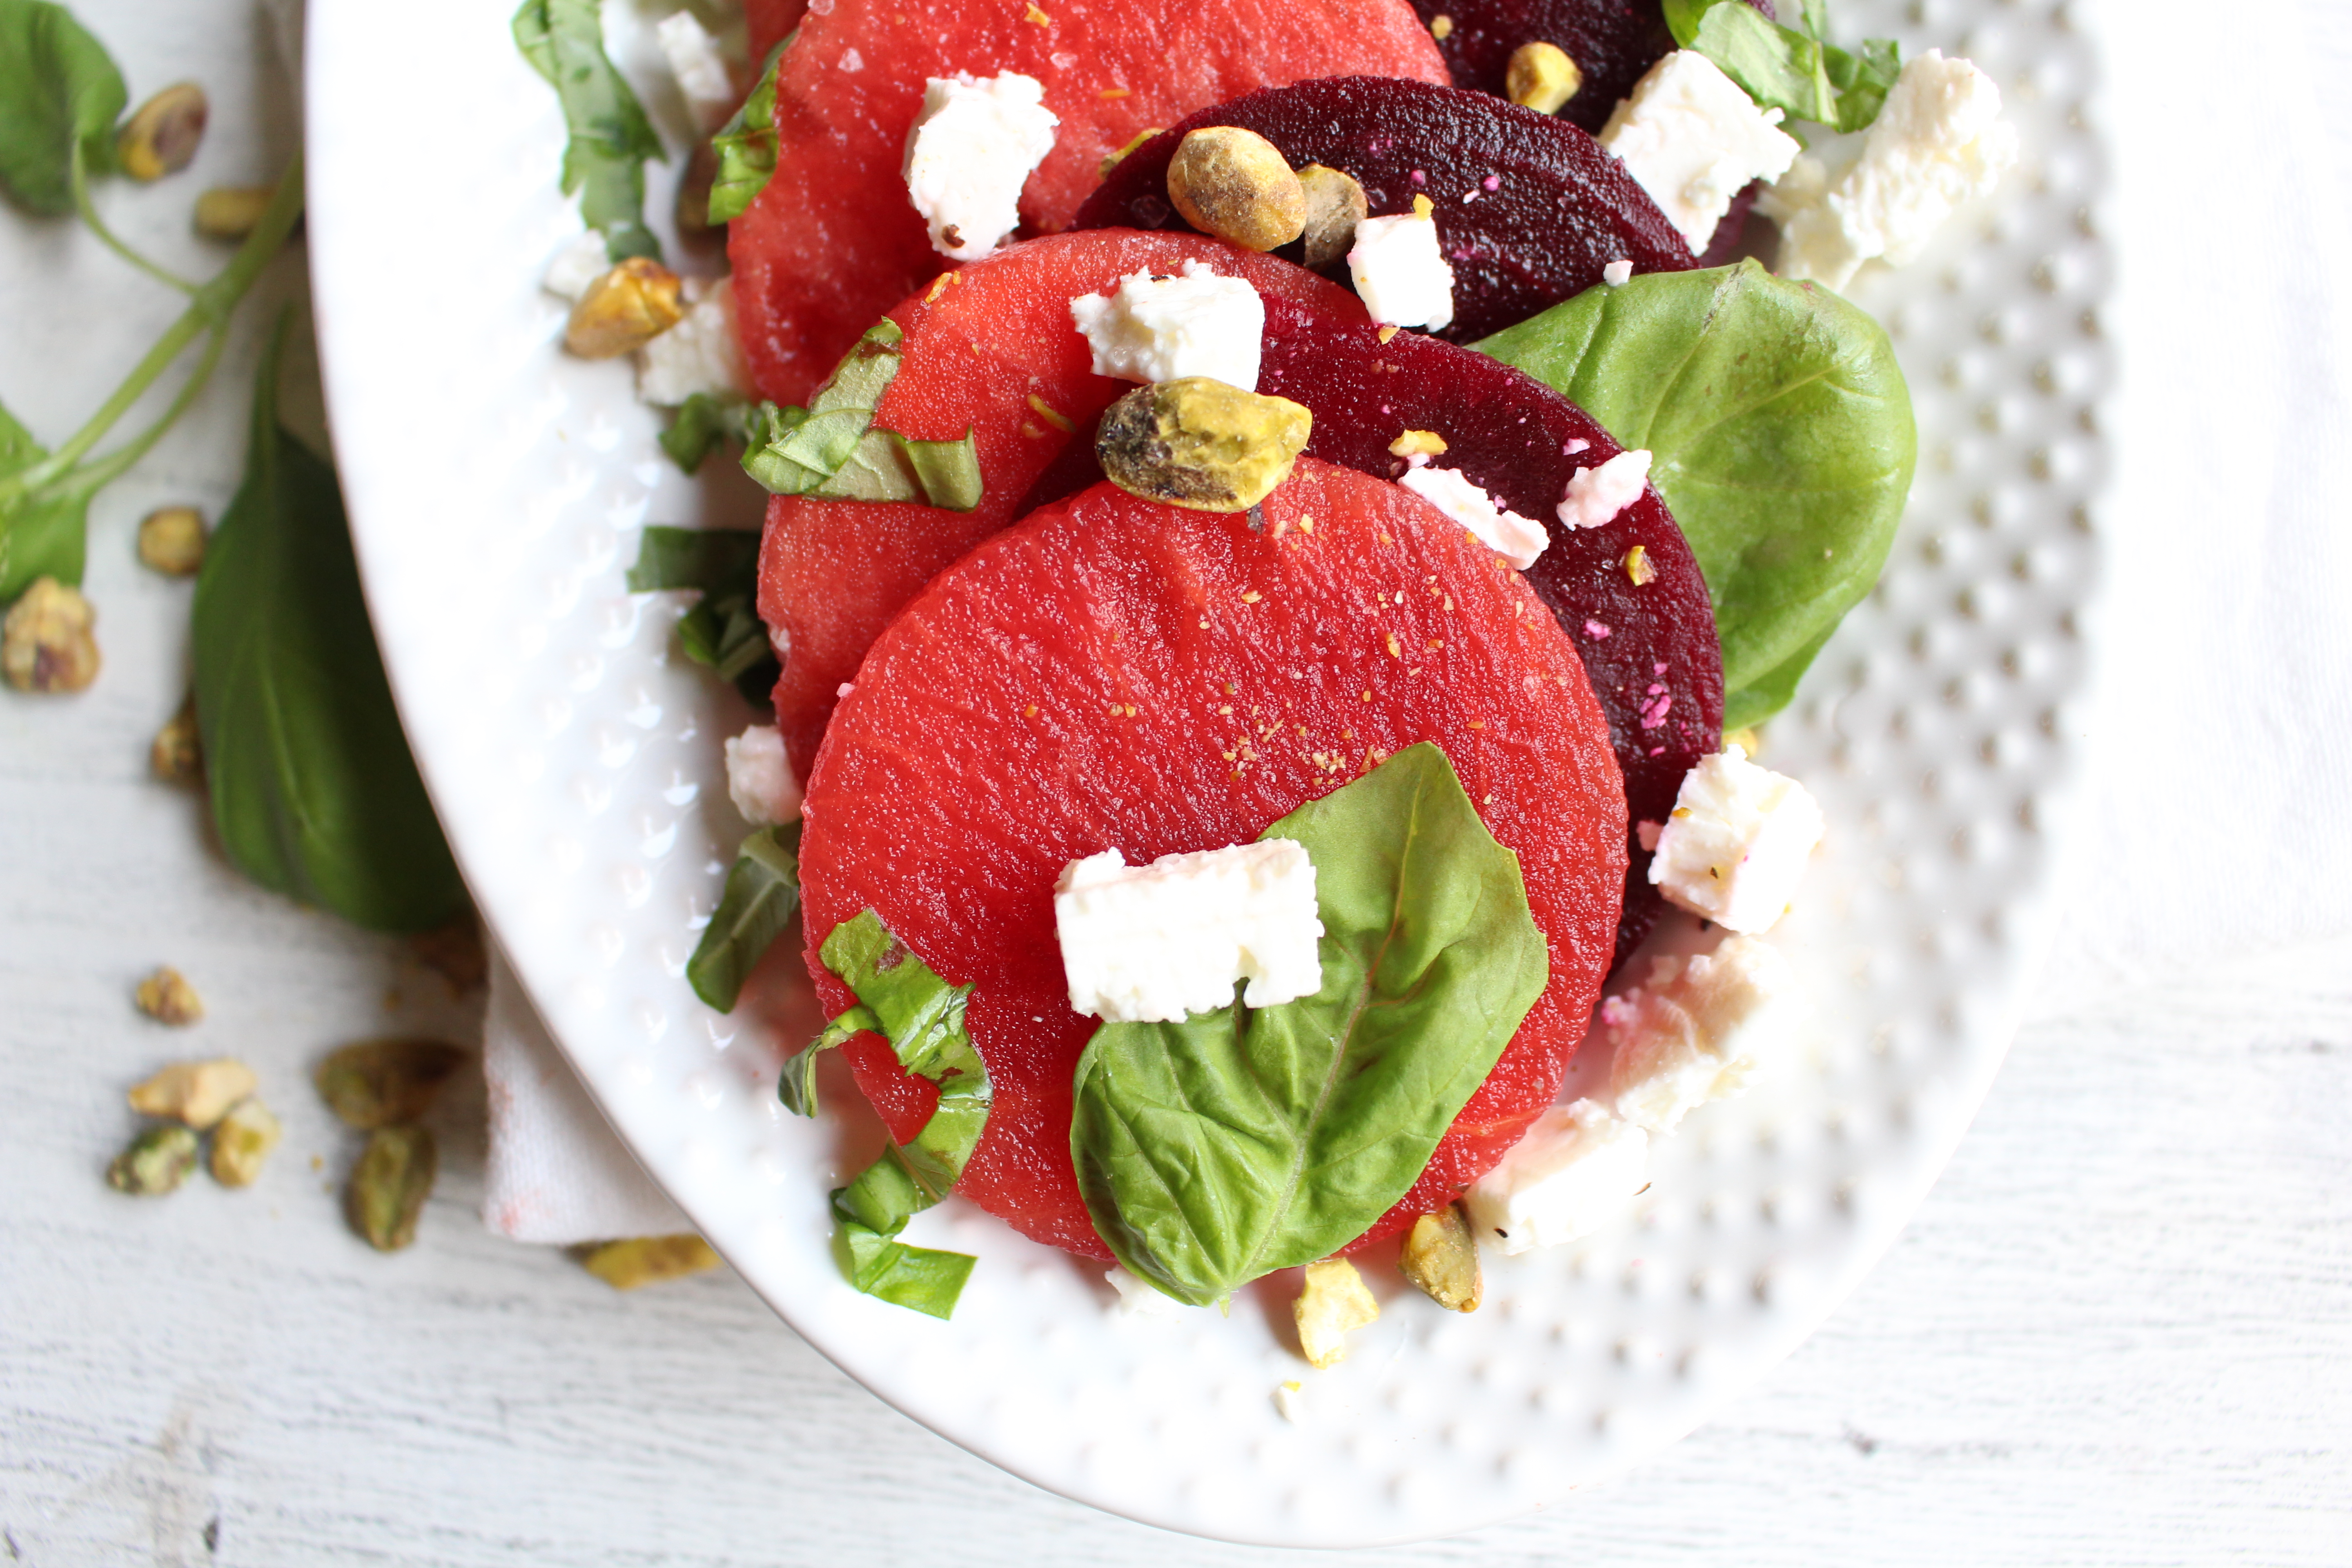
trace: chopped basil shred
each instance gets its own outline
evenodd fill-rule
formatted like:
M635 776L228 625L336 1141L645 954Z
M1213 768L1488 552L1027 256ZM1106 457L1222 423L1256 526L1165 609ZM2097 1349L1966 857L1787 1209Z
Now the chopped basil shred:
M1860 131L1874 122L1902 68L1898 46L1890 39L1867 39L1853 53L1828 43L1826 7L1822 0L1804 0L1800 28L1774 24L1742 0L1664 0L1664 16L1678 45L1706 56L1765 108L1778 108L1792 118L1816 122L1842 133Z
M902 331L887 317L855 343L807 408L763 404L746 448L742 468L772 493L872 501L914 501L964 512L977 506L983 492L974 437L970 429L957 441L916 440L874 425L880 398L900 370Z
M754 581L761 537L758 530L694 529L654 524L644 530L638 557L626 574L626 586L634 592L697 588L706 593L733 592Z
M719 903L687 965L687 976L698 997L721 1013L731 1011L751 970L786 927L798 906L800 889L797 852L802 825L797 822L757 830L742 841L726 880Z
M782 670L764 626L755 612L760 532L755 530L700 530L656 525L645 529L637 559L626 575L627 585L635 592L682 589L699 590L703 598L678 621L679 644L688 657L734 684L747 701L760 708L767 703Z
M694 475L710 454L730 440L749 447L755 432L763 430L763 410L768 406L736 397L697 392L677 408L668 427L657 437L664 450L684 473Z
M894 1239L910 1217L937 1203L960 1177L983 1131L993 1091L986 1068L971 1038L964 1018L971 986L950 986L894 937L870 908L832 930L820 949L820 958L859 998L860 1006L845 1013L788 1067L782 1097L788 1107L814 1101L814 1063L817 1053L868 1027L888 1038L901 1068L932 1081L940 1091L936 1110L910 1144L894 1144L851 1184L832 1194L845 1272L857 1290L941 1318L950 1316L973 1261L969 1256L908 1247Z
M747 211L766 186L776 166L780 143L774 123L776 84L782 55L797 36L795 31L778 43L762 62L754 90L711 140L718 164L710 189L708 217L713 226L727 222Z
M814 1075L819 1056L825 1050L838 1047L860 1032L884 1032L880 1020L864 1005L855 1005L830 1022L815 1039L785 1061L778 1089L782 1102L797 1115L814 1117L818 1105Z
M524 0L512 19L513 38L530 64L557 90L569 133L562 163L562 189L566 195L580 191L582 214L587 225L605 237L608 258L615 263L635 257L660 258L660 244L643 221L644 163L661 160L665 151L637 98L605 53L598 0Z

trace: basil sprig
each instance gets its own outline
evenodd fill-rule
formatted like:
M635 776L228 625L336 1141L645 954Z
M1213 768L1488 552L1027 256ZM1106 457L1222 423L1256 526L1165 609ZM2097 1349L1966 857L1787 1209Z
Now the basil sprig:
M778 163L779 141L774 121L777 79L782 56L797 37L796 30L773 47L761 66L756 86L741 106L711 139L718 163L709 193L708 220L713 226L725 223L747 210L765 188Z
M936 1110L912 1142L893 1146L832 1199L845 1272L856 1289L942 1319L950 1316L975 1260L967 1255L909 1247L894 1239L911 1217L936 1204L959 1179L983 1131L993 1089L964 1020L971 985L950 986L893 936L871 909L835 927L820 948L820 959L859 997L859 1005L846 1012L786 1067L780 1092L785 1104L805 1114L814 1110L814 1065L817 1054L866 1028L885 1035L903 1069L931 1080L940 1089Z
M959 511L971 511L982 497L982 482L971 429L957 441L914 440L874 425L878 402L901 368L902 329L887 317L860 337L805 410L795 405L761 405L762 428L755 429L742 462L745 471L772 493L872 501L914 501Z
M803 825L797 822L758 829L742 840L724 886L720 901L687 965L686 975L698 998L721 1013L731 1011L752 968L783 931L798 906L800 893L797 852Z
M1316 995L1258 1010L1241 1003L1175 1024L1108 1023L1097 1031L1076 1067L1071 1145L1078 1183L1097 1230L1126 1268L1179 1301L1205 1306L1267 1272L1323 1258L1359 1236L1410 1190L1453 1120L1493 1068L1549 978L1548 945L1530 913L1517 856L1489 834L1444 753L1426 742L1405 749L1361 778L1274 823L1262 837L1300 841L1316 868L1323 983Z
M77 159L85 174L106 174L114 166L113 132L128 100L127 85L103 46L62 6L45 0L0 0L0 188L33 213L54 216L75 211Z
M731 683L755 708L767 705L782 669L765 627L756 613L757 567L761 535L758 530L700 530L653 524L644 531L638 557L626 575L627 585L634 592L681 589L698 590L703 597L678 621L679 644L688 656Z
M1704 55L1740 85L1759 105L1843 132L1861 131L1875 120L1901 69L1898 46L1890 39L1868 39L1853 54L1828 43L1826 8L1822 0L1804 0L1799 28L1770 22L1743 0L1663 0L1664 18L1678 45Z
M616 263L633 257L660 258L660 244L643 221L644 163L661 160L665 151L637 98L605 53L598 0L524 0L511 20L514 39L528 61L556 90L566 121L568 139L561 170L563 193L581 192L581 210L587 226L604 235L609 259Z
M281 319L256 380L246 474L207 546L194 593L192 630L194 693L215 826L226 854L255 881L372 930L415 932L446 923L463 905L466 893L406 745L366 612L335 471L278 424L277 379L288 327Z

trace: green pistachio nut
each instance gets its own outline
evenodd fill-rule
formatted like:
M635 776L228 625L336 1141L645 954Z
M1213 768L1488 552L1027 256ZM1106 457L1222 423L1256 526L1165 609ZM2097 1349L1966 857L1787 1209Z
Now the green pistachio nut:
M1108 479L1139 498L1196 510L1222 512L1243 511L1260 501L1287 477L1312 433L1311 411L1286 399L1247 392L1207 377L1186 377L1139 388L1117 400L1102 417L1097 455Z
M343 1123L364 1131L418 1120L429 1110L445 1083L468 1058L468 1053L457 1046L436 1040L393 1038L357 1043L334 1051L316 1068L316 1082L322 1098Z
M721 1258L700 1236L689 1233L611 1241L583 1249L579 1257L583 1268L616 1290L625 1290L680 1278L719 1267Z
M106 1178L110 1187L132 1195L163 1195L176 1190L197 1164L198 1142L195 1132L183 1124L152 1127L138 1135L110 1165Z
M347 1215L354 1230L379 1251L398 1251L413 1243L419 1216L437 1174L437 1152L431 1134L418 1126L379 1127L372 1135L352 1171L347 1194Z
M256 1182L268 1157L282 1139L282 1127L278 1118L258 1099L247 1098L231 1108L214 1128L208 1163L211 1174L223 1185L239 1189Z

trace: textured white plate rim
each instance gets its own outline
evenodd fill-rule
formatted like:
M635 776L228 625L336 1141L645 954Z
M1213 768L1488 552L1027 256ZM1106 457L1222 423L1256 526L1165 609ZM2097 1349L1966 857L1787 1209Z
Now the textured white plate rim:
M1774 1365L1819 1324L1894 1241L1989 1090L2045 943L2051 826L2061 816L2074 755L2042 708L2050 746L2022 741L2032 788L2018 813L2033 842L2021 881L1985 917L1998 962L1981 989L1953 991L1948 1060L1930 1047L1873 1041L1917 1058L1886 1102L1898 1110L1885 1159L1854 1156L1843 1224L1790 1226L1751 1281L1703 1287L1718 1331L1693 1331L1675 1384L1636 1375L1664 1351L1644 1343L1646 1315L1672 1316L1675 1301L1638 1284L1643 1262L1675 1255L1693 1209L1710 1230L1705 1187L1715 1145L1755 1134L1764 1152L1727 1154L1738 1193L1742 1173L1797 1164L1777 1158L1774 1139L1817 1131L1798 1115L1779 1133L1767 1112L1727 1109L1661 1171L1659 1197L1631 1231L1578 1250L1570 1280L1499 1268L1496 1301L1471 1323L1432 1323L1419 1302L1385 1316L1362 1350L1308 1390L1312 1409L1335 1397L1357 1417L1347 1425L1420 1439L1450 1415L1410 1407L1411 1393L1368 1381L1384 1342L1391 1361L1417 1356L1415 1382L1458 1380L1461 1409L1493 1415L1524 1393L1534 1420L1506 1452L1458 1453L1459 1433L1412 1453L1383 1489L1370 1474L1393 1457L1311 1422L1298 1429L1271 1425L1264 1394L1281 1378L1310 1375L1238 1309L1234 1325L1179 1330L1195 1356L1219 1360L1225 1388L1261 1391L1256 1408L1215 1406L1206 1426L1136 1434L1161 1410L1207 1419L1153 1380L1180 1343L1107 1321L1105 1291L956 1205L919 1220L919 1238L982 1256L965 1310L953 1326L866 1301L813 1264L824 1258L823 1185L843 1159L804 1124L786 1125L772 1109L773 1034L714 1018L676 997L679 910L657 908L676 890L707 912L711 878L691 852L720 844L730 830L682 808L664 826L642 792L657 751L679 778L710 777L716 717L729 710L667 655L670 616L612 592L642 521L688 521L696 502L643 458L653 425L613 368L563 363L551 352L551 308L527 288L547 247L553 117L543 89L512 58L502 18L430 0L409 45L369 27L355 4L322 4L313 16L310 58L311 229L322 359L369 604L416 752L486 914L530 995L632 1150L787 1321L849 1374L939 1433L1053 1492L1174 1530L1256 1544L1379 1545L1474 1528L1624 1468L1703 1420ZM521 212L524 282L477 273L495 298L481 312L480 363L405 342L380 308L394 256L386 210L447 184L434 147L394 159L373 132L402 81L404 47L447 63L454 50L485 86L483 124L467 128L477 147L545 148L543 164L481 182L458 203L471 217ZM1859 723L1843 735L1844 710L1870 709L1895 651L1883 608L1950 556L1916 548L1953 517L1922 518L1937 458L1927 438L1959 430L1940 471L1967 468L1972 437L1922 400L1923 478L1889 583L1861 609L1813 672L1785 724L1827 796L1879 755L1946 754L1916 743L1916 691L1897 710L1890 749ZM971 1351L1094 1365L1129 1380L1117 1398L1082 1371L1048 1409L1010 1408L955 1381ZM1514 1316L1538 1285L1541 1302L1612 1300L1596 1281L1633 1242L1621 1289L1644 1303L1609 1352L1574 1343L1578 1321L1552 1323L1548 1341ZM1197 1476L1157 1490L1131 1474L1137 1462L1197 1463L1205 1440L1253 1454L1252 1468L1301 1478L1292 1494L1244 1502ZM1858 292L1896 316L1938 289L1969 305L1982 296L1986 256L1965 250L1921 263L1917 277L1872 280ZM1942 5L1900 33L1976 55L1969 19L1995 30L2052 18L1988 0ZM1529 1346L1631 1392L1624 1401L1546 1405L1550 1387L1510 1384ZM2033 287L2095 302L2105 255L2079 216L2076 241L2037 265ZM1997 437L2013 428L2001 399L2025 396L2017 364L1971 372L1964 347L1942 378L1983 395L1976 421ZM2010 574L2031 584L2026 562L2063 525L2000 516L2008 499L1997 489L1973 500L1978 526L2007 544L2024 540ZM2055 474L2089 496L2105 455L2095 438L2034 447L2025 466L2042 483ZM2104 348L2037 364L2032 380L2093 406L2107 379ZM2037 679L2010 671L2032 703L2072 704L2085 688L2081 638ZM1990 555L1957 581L1961 617L2011 631ZM2063 629L2090 602L2096 552L2074 538L2054 570L2070 574ZM481 578L452 584L424 556L428 543L475 543ZM2081 39L2069 63L2030 68L2074 101L2096 75ZM2103 186L2095 144L2073 116L2082 201L2095 210ZM1036 1441L1043 1416L1074 1417L1090 1444L1075 1450ZM1927 866L1898 808L1893 828L1898 879ZM1455 1486L1434 1501L1412 1490L1415 1468L1454 1476ZM452 459L446 479L421 473L417 452ZM606 854L620 868L602 882L581 868ZM2043 271L2090 268L2088 279L2045 283ZM1854 1066L1832 1044L1823 1082ZM1384 1415L1347 1403L1387 1389ZM1841 897L1873 897L1865 879L1840 881ZM1913 641L1940 636L1941 616L1916 623ZM2011 742L2008 728L1987 735L1986 758ZM508 745L537 721L544 743ZM544 594L530 614L515 614L519 595ZM641 831L636 860L614 847Z

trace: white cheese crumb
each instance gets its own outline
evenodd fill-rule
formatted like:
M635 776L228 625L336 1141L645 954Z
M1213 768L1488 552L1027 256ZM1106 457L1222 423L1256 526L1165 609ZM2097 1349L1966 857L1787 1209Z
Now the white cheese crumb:
M1571 530L1604 526L1642 497L1654 455L1647 449L1624 450L1601 463L1575 470L1570 476L1557 511L1559 521Z
M1254 393L1258 379L1265 320L1264 303L1255 287L1244 279L1220 276L1203 261L1189 260L1181 277L1158 277L1142 270L1123 279L1115 293L1082 295L1069 301L1073 322L1091 346L1093 374L1150 384L1201 375Z
M1801 158L1759 204L1783 229L1777 269L1784 276L1843 289L1864 262L1876 258L1894 267L1908 264L1961 202L1989 193L2017 159L2018 139L2014 127L2000 120L2000 98L1997 84L1971 62L1929 50L1907 62L1867 133L1862 154L1832 184L1825 165L1811 157Z
M1524 572L1549 544L1549 535L1542 524L1501 508L1490 494L1456 469L1413 465L1396 482L1420 495Z
M1471 1185L1462 1200L1474 1230L1510 1256L1589 1236L1622 1214L1647 1184L1647 1134L1595 1100L1588 1099L1549 1109L1495 1168Z
M1658 835L1648 877L1670 902L1735 931L1756 933L1769 929L1787 909L1825 826L1820 807L1800 783L1748 761L1743 747L1731 743L1693 767L1681 784L1675 809Z
M1294 1380L1278 1384L1273 1393L1273 1402L1278 1414L1286 1420L1293 1424L1303 1424L1307 1414L1307 1402L1301 1383Z
M1146 866L1128 867L1116 848L1070 863L1055 886L1055 913L1072 1008L1110 1021L1171 1022L1229 1005L1237 983L1246 979L1245 1005L1262 1008L1315 994L1322 985L1314 866L1301 843L1273 839L1198 853L1166 856Z
M1105 1279L1118 1295L1112 1311L1120 1318L1163 1321L1180 1318L1187 1309L1182 1305L1123 1268L1116 1265L1106 1271Z
M549 292L575 303L594 281L613 268L604 234L591 228L570 241L553 257L542 279L542 287Z
M749 397L751 385L737 328L732 277L720 279L703 292L696 280L688 280L688 292L700 294L676 324L646 342L637 353L639 396L646 403L666 406L678 405L698 392L724 396Z
M689 112L705 134L717 131L733 112L740 97L718 41L689 11L680 10L665 18L656 28L657 41Z
M960 72L954 79L929 79L923 108L909 133L902 171L912 204L925 219L934 248L953 259L971 260L989 254L1019 226L1018 200L1024 182L1053 148L1058 118L1043 106L1043 85L1032 77L1007 71L988 79Z
M1611 1089L1620 1117L1656 1133L1669 1131L1697 1105L1742 1090L1757 1073L1790 1054L1811 1010L1801 985L1786 958L1767 942L1735 934L1709 955L1654 959L1643 986L1605 1004L1601 1014L1614 1047Z
M792 771L778 728L754 725L724 742L729 795L739 814L754 827L779 825L800 817L803 792Z
M1420 212L1364 220L1359 224L1347 259L1353 285L1370 318L1382 324L1440 330L1453 323L1454 273L1443 256L1434 218Z
M1612 288L1622 286L1630 280L1633 270L1633 264L1630 259L1619 258L1606 263L1602 270L1603 283Z
M1706 57L1689 49L1665 55L1638 81L1630 99L1620 101L1599 139L1654 200L1696 255L1704 252L1737 195L1755 179L1778 179L1802 150L1799 142L1777 128L1782 111L1759 109L1749 95Z

